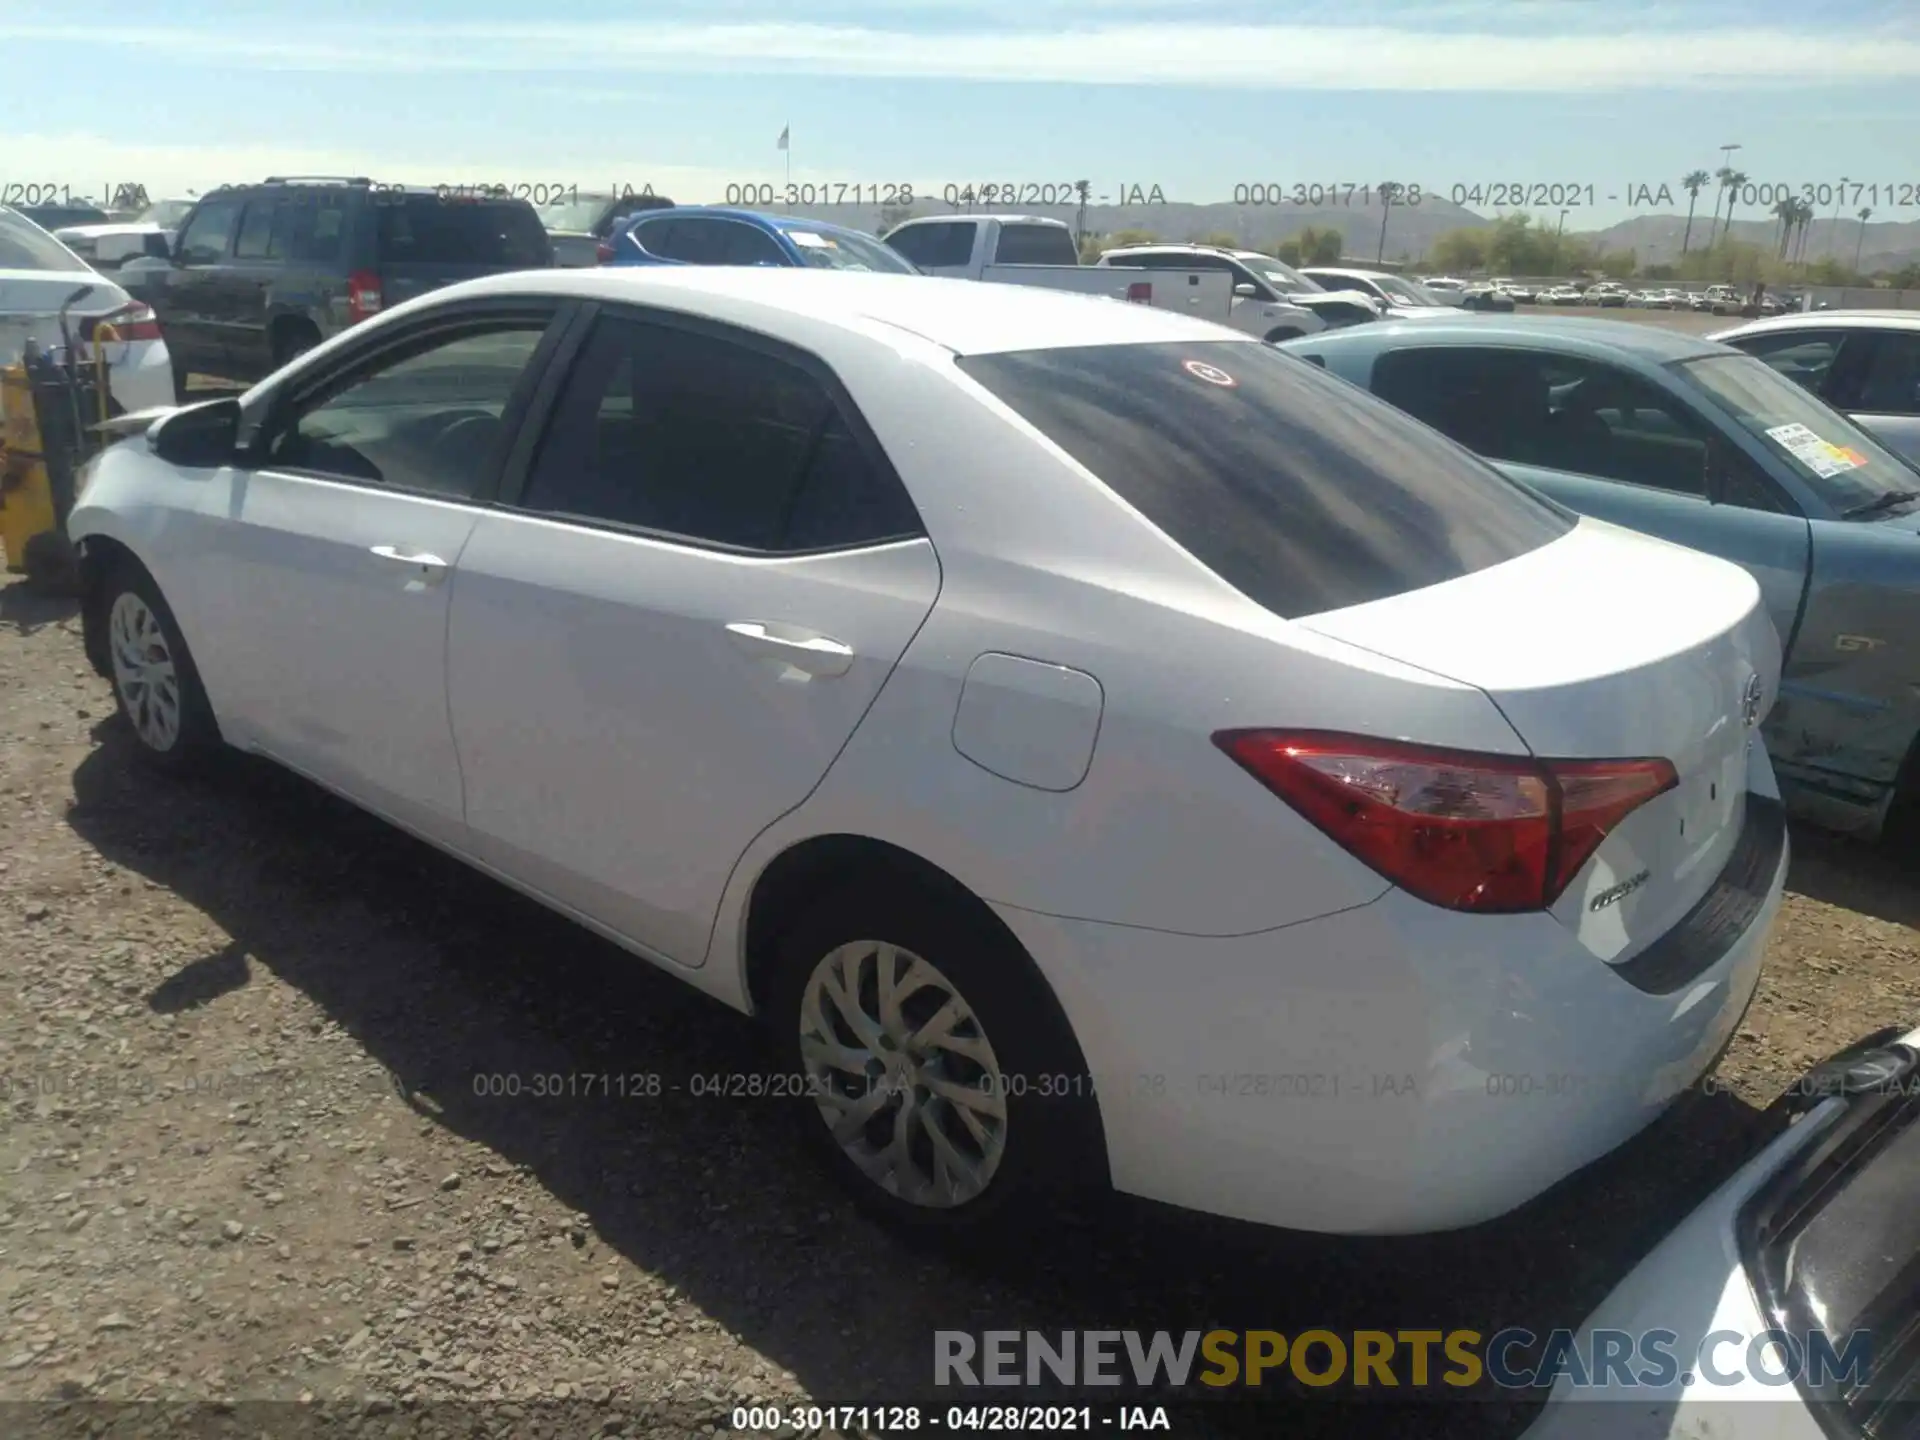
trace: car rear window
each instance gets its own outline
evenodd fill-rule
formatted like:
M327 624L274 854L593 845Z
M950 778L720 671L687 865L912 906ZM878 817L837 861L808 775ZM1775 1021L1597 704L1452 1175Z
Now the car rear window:
M1005 223L1000 230L994 256L995 264L1032 264L1078 266L1079 254L1071 232L1065 226L1024 223Z
M378 205L380 258L383 262L496 267L503 269L548 267L552 262L551 242L534 209L524 202L448 200L425 194L406 196L403 203Z
M1569 531L1578 519L1439 435L1361 390L1266 345L1205 341L1194 343L1080 347L963 357L958 365L1222 578L1258 603L1283 616L1304 616L1369 602L1460 577L1530 552Z

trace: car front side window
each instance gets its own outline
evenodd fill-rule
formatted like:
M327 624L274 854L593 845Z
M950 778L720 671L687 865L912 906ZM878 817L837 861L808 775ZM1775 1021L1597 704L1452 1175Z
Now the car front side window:
M504 417L508 404L548 326L543 321L527 320L484 322L440 333L378 361L303 404L275 428L265 451L269 467L457 499L473 498L505 440Z
M179 259L183 264L200 265L217 263L225 257L229 239L241 207L237 200L218 199L205 202L195 212L180 239Z

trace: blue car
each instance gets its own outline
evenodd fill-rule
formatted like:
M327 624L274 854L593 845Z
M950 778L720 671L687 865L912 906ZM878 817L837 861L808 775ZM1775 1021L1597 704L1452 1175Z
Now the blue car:
M656 265L660 264L741 265L867 271L908 274L920 273L910 262L869 234L822 222L722 207L680 207L641 215L617 230L607 265Z
M1599 320L1473 317L1353 327L1286 342L1281 349L1373 392L1568 508L1733 560L1755 575L1783 644L1783 685L1765 732L1787 804L1800 814L1835 829L1878 836L1896 807L1913 814L1920 794L1920 473L1847 417L1761 361L1729 346L1654 326Z

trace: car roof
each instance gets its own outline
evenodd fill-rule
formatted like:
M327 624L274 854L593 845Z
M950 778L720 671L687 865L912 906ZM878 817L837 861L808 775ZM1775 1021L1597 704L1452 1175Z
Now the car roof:
M870 335L878 325L908 332L960 355L1079 346L1197 342L1258 343L1253 337L1207 322L1136 304L1045 289L922 276L749 266L612 266L515 272L480 278L433 292L418 304L487 296L546 295L660 306L781 334L784 318Z
M1292 342L1294 348L1311 348L1323 343L1368 345L1372 341L1417 340L1424 344L1455 344L1473 341L1495 345L1519 345L1597 357L1624 352L1656 364L1738 352L1707 338L1652 325L1606 319L1544 316L1503 317L1493 313L1468 316L1424 319L1417 322L1381 322Z
M795 227L831 234L852 235L873 239L862 232L829 222L800 217L791 217L727 206L675 206L668 208L636 212L632 222L636 225L654 220L710 217L728 219L752 224L768 229L783 229Z
M1854 309L1801 312L1760 320L1738 327L1736 332L1741 334L1804 328L1831 328L1854 329L1880 328L1906 330L1920 330L1920 312L1885 309Z
M1013 213L974 214L970 213L913 217L903 221L895 229L921 224L989 221L1004 224L1036 224L1071 229L1066 222L1051 217Z

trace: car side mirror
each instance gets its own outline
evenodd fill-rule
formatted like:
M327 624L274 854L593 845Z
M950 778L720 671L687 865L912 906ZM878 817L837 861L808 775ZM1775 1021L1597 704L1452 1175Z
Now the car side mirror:
M1241 283L1234 286L1233 293L1237 298L1254 298L1257 294L1256 287L1250 283Z
M237 457L242 411L238 398L224 397L180 408L162 417L146 433L147 445L157 457L171 464L190 467L213 467L230 463Z

